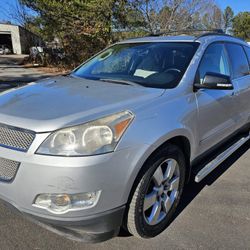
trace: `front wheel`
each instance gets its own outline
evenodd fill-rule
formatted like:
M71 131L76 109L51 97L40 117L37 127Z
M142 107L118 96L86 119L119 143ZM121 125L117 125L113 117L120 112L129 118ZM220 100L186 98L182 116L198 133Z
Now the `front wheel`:
M127 217L127 228L130 233L140 238L151 238L161 233L168 225L179 202L183 189L185 181L185 159L181 150L175 145L168 144L167 146L157 151L145 165L142 169L146 169L142 175L132 197L129 207Z

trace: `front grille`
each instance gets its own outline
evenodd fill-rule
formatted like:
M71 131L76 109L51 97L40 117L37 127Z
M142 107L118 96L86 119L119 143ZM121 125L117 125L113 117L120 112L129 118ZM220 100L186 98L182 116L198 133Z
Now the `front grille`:
M27 151L32 143L35 137L35 133L31 131L21 129L0 124L0 146L9 148L21 151Z
M15 161L6 159L4 158L0 158L0 181L4 181L9 182L13 180L14 179L17 172L18 168L20 164L20 163Z

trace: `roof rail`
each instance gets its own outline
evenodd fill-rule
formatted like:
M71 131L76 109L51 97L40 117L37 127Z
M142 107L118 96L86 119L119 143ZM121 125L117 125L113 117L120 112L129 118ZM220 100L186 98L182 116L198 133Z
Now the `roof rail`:
M220 35L230 37L234 37L230 35L223 32L224 33L216 32L208 32L203 34L202 34L196 37L196 39L198 39L202 37L216 35Z
M159 36L175 34L180 34L184 35L198 33L206 32L205 34L211 34L211 33L216 34L227 35L222 31L224 30L218 29L210 29L212 30L206 29L188 29L184 30L178 30L164 31L156 33L152 33L146 36ZM204 35L204 34L199 35L201 36Z
M202 34L198 36L197 36L195 40L199 39L199 38L208 36L219 35L233 38L237 39L241 41L246 42L244 39L237 37L227 34L226 35L223 31L222 33L218 32L209 32Z

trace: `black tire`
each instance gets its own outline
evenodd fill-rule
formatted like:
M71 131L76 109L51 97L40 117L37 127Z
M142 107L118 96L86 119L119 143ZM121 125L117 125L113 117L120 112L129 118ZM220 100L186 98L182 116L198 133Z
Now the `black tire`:
M142 177L136 182L138 183L132 196L132 198L128 208L126 223L127 230L133 235L140 238L151 238L156 236L166 229L176 209L183 191L183 189L185 182L185 158L183 152L176 146L171 144L167 144L166 146L161 148L147 161L143 167L143 171L140 176ZM162 170L163 168L161 163L168 164L163 162L168 159L172 159L176 161L178 165L179 180L177 186L178 184L178 190L175 195L175 199L172 204L168 211L165 213L165 217L158 223L154 225L148 224L145 214L148 210L145 211L144 202L145 196L152 182L153 177L160 166ZM160 200L158 204L161 204L161 196L156 198Z

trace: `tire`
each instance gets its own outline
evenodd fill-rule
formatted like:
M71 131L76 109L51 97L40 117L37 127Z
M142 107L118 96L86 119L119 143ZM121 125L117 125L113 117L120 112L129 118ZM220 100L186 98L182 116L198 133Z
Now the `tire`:
M139 238L151 238L156 236L166 229L176 209L183 191L185 180L185 158L183 153L176 145L167 144L164 148L160 148L145 164L139 179L128 208L126 223L127 230L133 235Z

